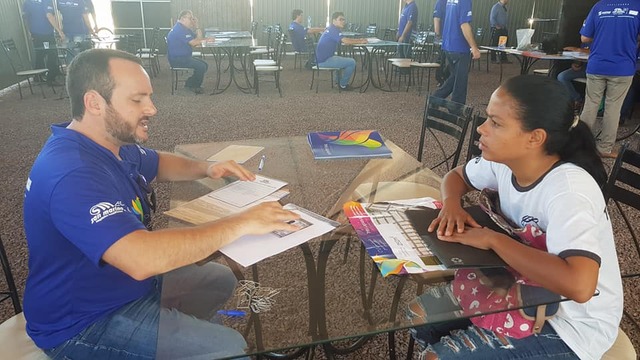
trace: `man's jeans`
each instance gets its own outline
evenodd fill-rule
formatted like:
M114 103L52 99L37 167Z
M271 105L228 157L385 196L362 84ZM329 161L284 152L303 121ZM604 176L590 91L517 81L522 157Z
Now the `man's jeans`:
M633 76L610 76L587 74L587 82L585 102L581 116L581 120L589 126L596 137L596 143L598 151L602 153L610 153L615 143L622 104L628 90L633 80ZM600 134L594 132L594 127L599 106L603 95L605 96L605 108L602 123L602 128Z
M183 358L196 359L211 359L242 354L247 345L242 335L234 330L212 322L216 312L232 294L236 283L235 277L227 267L216 263L208 263L202 266L191 265L173 271L157 278L154 288L144 297L129 304L91 325L73 338L54 348L45 351L52 359L179 359Z
M576 90L573 84L572 80L580 78L586 78L586 74L584 66L579 70L575 70L571 68L563 71L558 74L557 79L566 87L570 94L573 101L580 101L582 97Z
M344 88L348 86L351 78L355 70L356 63L355 59L351 58L337 56L333 56L323 62L318 64L320 68L324 67L333 68L340 68L341 70L336 76L336 82L338 82L340 87ZM341 72L341 76L339 79L338 77Z
M468 358L479 359L564 359L578 360L578 356L572 351L549 324L545 323L540 334L529 336L520 340L499 335L492 331L482 329L471 324L470 320L460 320L440 324L426 325L410 329L414 337L421 346L420 359L426 359L428 355L436 355L439 360Z
M58 61L58 53L55 36L53 34L47 35L42 35L32 34L32 39L35 52L35 69L41 69L45 68L45 63L48 70L47 77L48 82L53 82L56 76L62 75L61 74ZM46 48L44 43L47 43Z
M169 60L171 67L190 68L194 69L194 72L192 76L185 81L185 87L193 88L197 88L201 87L204 78L204 74L208 71L208 64L203 60L191 57L178 57L176 58L170 58Z
M451 100L458 103L466 104L469 67L471 59L471 53L462 53L450 52L444 51L450 68L450 75L440 87L434 91L433 96L444 99L451 95Z

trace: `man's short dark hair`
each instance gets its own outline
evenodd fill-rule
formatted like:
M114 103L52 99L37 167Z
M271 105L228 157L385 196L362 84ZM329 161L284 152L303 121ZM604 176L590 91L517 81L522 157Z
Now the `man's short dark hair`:
M291 14L292 20L294 20L303 13L303 11L299 9L294 9L292 12L292 16Z
M191 10L184 10L182 11L181 11L178 17L178 19L180 19L190 14L192 15L193 14Z
M109 104L115 85L109 69L109 61L115 58L127 60L141 65L141 60L137 57L124 51L108 49L91 49L82 52L74 58L68 68L66 85L71 104L72 118L76 120L81 120L85 112L84 99L84 94L91 90L96 90Z
M343 16L344 18L344 13L342 12L334 12L332 15L332 21L337 19L338 17Z

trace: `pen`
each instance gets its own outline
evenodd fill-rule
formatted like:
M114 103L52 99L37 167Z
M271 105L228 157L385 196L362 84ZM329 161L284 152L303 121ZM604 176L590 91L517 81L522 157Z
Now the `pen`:
M241 317L246 315L246 313L244 311L240 310L219 310L218 309L217 314L222 315L224 315L232 317Z
M263 168L265 163L266 157L266 155L262 155L262 156L259 163L258 167L258 171L262 171Z

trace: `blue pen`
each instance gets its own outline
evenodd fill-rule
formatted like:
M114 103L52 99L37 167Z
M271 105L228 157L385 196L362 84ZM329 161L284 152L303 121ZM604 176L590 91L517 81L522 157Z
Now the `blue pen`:
M259 163L258 167L258 171L262 171L263 168L265 163L266 157L266 155L262 155L262 156Z
M246 315L246 314L244 311L240 310L219 310L218 309L217 314L222 315L233 317L242 317Z

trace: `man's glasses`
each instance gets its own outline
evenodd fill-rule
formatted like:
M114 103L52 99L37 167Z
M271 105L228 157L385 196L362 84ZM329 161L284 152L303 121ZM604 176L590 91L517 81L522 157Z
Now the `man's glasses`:
M347 20L344 18L337 18L337 20L343 22Z
M142 174L138 174L137 181L138 186L143 190L145 194L143 197L143 199L150 210L151 209L154 213L156 210L157 199L155 191L152 186L148 183L146 179Z

